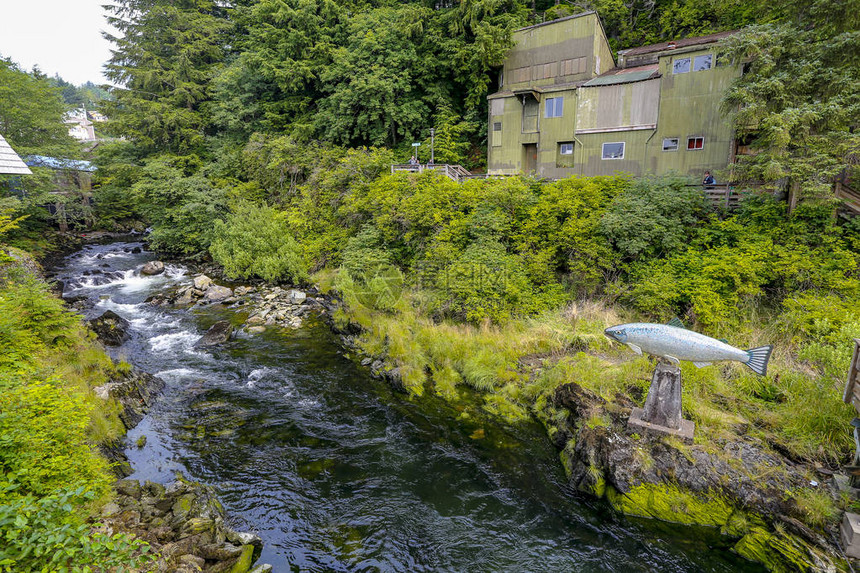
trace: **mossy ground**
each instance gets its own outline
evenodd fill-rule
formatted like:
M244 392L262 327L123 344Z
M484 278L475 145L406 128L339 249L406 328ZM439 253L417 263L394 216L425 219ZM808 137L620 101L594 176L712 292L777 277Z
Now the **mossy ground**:
M480 392L485 410L513 424L534 416L543 422L552 437L567 414L552 406L550 398L558 386L573 381L608 401L604 409L579 422L589 428L610 425L608 414L630 402L642 406L650 384L653 362L609 341L602 335L605 327L635 319L623 310L595 301L580 302L533 318L514 320L502 326L475 326L433 321L405 298L389 313L348 305L339 311L340 323L353 322L363 327L356 341L361 351L399 369L405 389L416 395L431 391L446 400L457 402L459 386L468 386ZM832 464L851 449L846 424L853 412L841 402L839 383L797 359L797 346L783 339L771 362L767 378L760 378L737 363L721 364L701 369L683 363L685 417L696 422L695 445L718 454L726 441L752 439L768 450L768 444L800 462ZM761 518L746 514L721 495L698 496L672 485L644 485L622 496L599 474L592 482L591 494L608 499L618 510L631 515L716 527L738 540L735 551L776 571L799 570L816 550L797 537L768 527ZM841 505L829 495L805 489L785 494L795 499L807 525L819 529L833 524ZM744 347L762 344L771 333L752 328L738 333L732 343ZM560 458L568 464L576 441L570 440ZM689 447L676 440L668 444L683 453ZM642 446L642 457L647 463L648 447Z

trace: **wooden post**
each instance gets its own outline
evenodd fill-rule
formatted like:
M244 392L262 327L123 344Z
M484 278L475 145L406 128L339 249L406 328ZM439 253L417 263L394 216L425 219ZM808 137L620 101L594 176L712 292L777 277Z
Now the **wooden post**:
M628 430L632 432L640 432L659 436L666 435L674 436L690 443L693 441L695 424L691 421L682 419L682 388L680 367L674 364L670 364L660 361L654 371L651 384L644 408L633 408L628 423Z
M789 200L788 211L790 215L796 207L799 200L800 190L800 183L796 181L792 180L789 189Z

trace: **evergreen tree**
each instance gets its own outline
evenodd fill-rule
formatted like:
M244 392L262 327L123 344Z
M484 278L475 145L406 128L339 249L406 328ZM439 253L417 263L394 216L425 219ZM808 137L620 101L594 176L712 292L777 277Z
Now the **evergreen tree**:
M736 125L739 135L749 140L755 152L752 156L742 157L737 166L741 175L750 179L768 181L790 179L794 189L804 188L806 194L827 196L834 176L847 172L857 178L860 159L860 9L857 0L817 0L809 3L785 2L772 6L778 23L749 27L728 41L727 52L736 58L748 61L748 69L727 94L724 103L728 110L737 110Z
M211 0L119 0L116 4L105 6L111 14L107 21L121 32L121 36L105 35L117 46L106 66L108 78L120 85L114 92L116 99L105 106L113 131L152 151L192 152L201 149L209 122L210 81L223 62L225 35L228 28L222 3Z

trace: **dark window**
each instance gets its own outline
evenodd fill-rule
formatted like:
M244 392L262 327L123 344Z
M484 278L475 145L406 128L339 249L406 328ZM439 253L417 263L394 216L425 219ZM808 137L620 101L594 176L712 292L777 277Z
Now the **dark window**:
M679 148L679 138L663 138L662 149L664 151L677 151Z
M493 125L493 131L500 132L502 129L502 123L500 122L494 122Z
M712 57L711 53L706 55L702 55L694 57L693 70L694 72L709 70L712 66Z
M625 147L625 142L614 142L612 143L604 143L602 147L602 160L623 159Z
M703 149L704 145L704 137L689 137L687 143L687 150L699 150Z

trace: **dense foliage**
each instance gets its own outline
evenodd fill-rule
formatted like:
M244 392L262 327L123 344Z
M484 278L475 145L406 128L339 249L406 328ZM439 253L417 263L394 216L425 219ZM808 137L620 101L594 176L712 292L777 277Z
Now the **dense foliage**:
M122 535L111 536L94 532L87 518L105 499L112 481L107 462L94 447L97 441L115 439L124 431L114 409L93 394L92 389L116 375L115 365L92 340L76 317L22 263L27 257L12 250L0 264L0 568L5 571L50 570L81 570L85 567L106 567L137 564L140 544Z
M856 2L837 0L820 0L812 3L794 2L775 3L771 8L782 16L772 23L751 26L727 41L725 49L730 56L749 62L747 72L736 83L725 97L725 109L737 110L736 125L740 136L752 146L757 154L741 159L739 166L741 175L753 180L766 181L789 180L800 195L828 198L834 177L842 175L857 179L860 175L860 131L860 11Z

